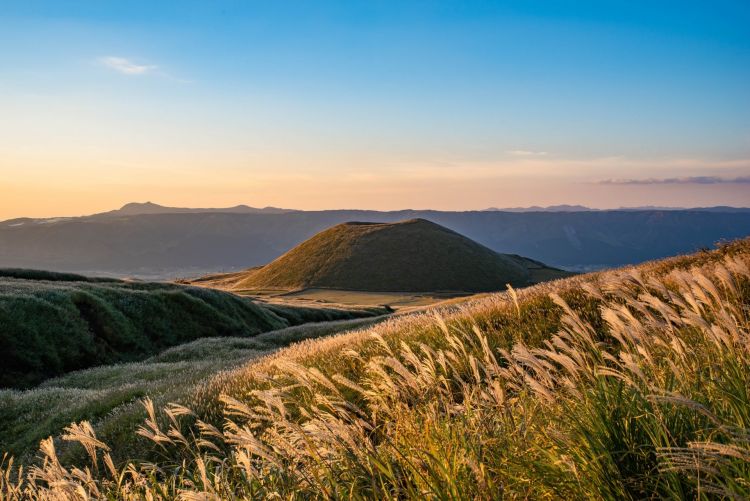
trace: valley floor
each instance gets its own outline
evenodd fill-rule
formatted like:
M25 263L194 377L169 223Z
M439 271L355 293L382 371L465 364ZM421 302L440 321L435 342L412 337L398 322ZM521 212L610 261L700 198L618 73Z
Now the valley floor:
M467 297L473 295L468 293L419 293L397 292L375 292L335 289L310 288L290 291L280 290L256 291L258 290L234 291L240 294L259 299L293 305L312 304L323 305L335 307L362 307L387 305L397 311L410 308L434 305L448 299Z

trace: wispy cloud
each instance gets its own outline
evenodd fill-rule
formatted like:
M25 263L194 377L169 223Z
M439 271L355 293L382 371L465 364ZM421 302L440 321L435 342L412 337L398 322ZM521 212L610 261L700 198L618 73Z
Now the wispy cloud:
M514 156L526 157L533 156L543 156L547 155L547 152L543 151L518 150L517 150L510 150L505 152L506 154Z
M731 177L709 176L693 176L689 177L655 178L633 179L611 179L600 181L599 184L614 185L652 185L675 184L697 184L701 185L722 184L750 184L750 176Z
M110 69L125 75L143 75L155 72L159 67L155 65L138 64L126 58L114 56L107 56L98 58L98 62L102 65Z

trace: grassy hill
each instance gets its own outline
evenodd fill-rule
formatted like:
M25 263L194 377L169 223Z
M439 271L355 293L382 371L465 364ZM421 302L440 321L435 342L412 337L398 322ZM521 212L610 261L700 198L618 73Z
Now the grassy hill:
M569 274L519 256L500 254L448 229L423 219L416 219L393 223L365 223L355 222L340 224L321 232L292 249L268 265L223 277L209 277L202 282L219 284L234 290L325 288L382 292L387 291L409 292L446 291L478 292L502 290L507 283L523 286L545 279L562 277Z
M746 499L750 496L750 239L714 250L651 263L634 268L584 275L442 307L432 312L400 316L361 331L301 343L211 377L174 399L180 404L159 409L146 399L143 426L130 437L112 434L112 428L125 429L117 419L72 425L59 438L41 443L44 467L16 477L6 463L7 475L0 475L0 491L6 497L58 495L65 498L80 489L92 496L171 497L217 499L237 497L336 498L494 499L498 497L534 499L576 499L711 498ZM60 442L79 449L90 469L77 471L57 461ZM131 462L109 461L125 448Z
M0 270L0 387L27 387L66 372L104 364L141 360L170 347L204 337L225 336L249 336L307 322L352 318L382 313L380 309L364 310L348 310L289 307L259 303L226 292L162 283L129 282L111 279L93 279L77 275L31 270Z

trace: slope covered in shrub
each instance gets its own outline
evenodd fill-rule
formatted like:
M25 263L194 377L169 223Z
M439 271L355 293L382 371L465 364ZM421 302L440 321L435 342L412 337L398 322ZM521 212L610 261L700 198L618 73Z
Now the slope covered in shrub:
M367 311L282 307L269 308L264 305L226 292L162 283L129 282L110 279L90 279L81 276L29 270L0 270L0 360L0 387L27 387L48 378L76 370L104 364L140 360L170 347L204 337L227 336L247 336L312 321L342 319L372 315L377 310Z

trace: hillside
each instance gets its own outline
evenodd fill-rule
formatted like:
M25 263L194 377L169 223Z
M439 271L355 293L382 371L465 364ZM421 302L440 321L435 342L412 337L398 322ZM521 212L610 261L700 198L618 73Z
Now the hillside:
M542 274L546 279L567 276L567 273L519 256L500 254L444 227L423 219L415 219L394 223L372 223L354 222L337 225L310 238L267 265L223 278L210 277L205 283L217 283L234 290L325 288L379 292L386 291L412 292L443 291L479 292L502 290L509 283L515 286L524 286L540 280Z
M0 368L0 387L28 387L51 377L92 366L144 359L169 347L205 337L224 336L249 336L306 322L346 319L383 313L379 309L351 310L289 307L259 303L224 292L163 283L130 282L111 279L94 279L72 274L63 274L32 270L0 269Z
M91 477L59 465L52 440L43 442L44 470L20 477L0 475L2 492L64 497L78 489L111 497L157 495L217 499L228 497L470 499L514 498L537 499L749 498L750 494L750 395L750 317L750 239L721 246L718 250L669 259L632 268L579 276L444 307L428 313L400 316L360 332L304 342L214 377L174 398L178 403L159 412L147 398L138 440L122 433L134 424L113 413L92 428L88 422L69 427L61 442L69 449L78 442L88 446L90 457L78 446L78 462L90 465ZM107 460L123 451L133 460L151 457L155 466Z
M485 211L459 212L409 210L389 212L342 210L279 213L237 213L215 212L140 214L136 207L136 214L116 214L76 218L22 219L0 222L0 267L38 268L92 274L105 273L154 279L179 278L217 272L238 271L247 267L265 265L318 232L347 221L394 222L407 219L424 218L457 232L497 252L522 255L549 265L577 271L585 271L640 262L713 247L717 241L735 239L750 234L750 213L721 209L717 211L668 210L560 212L528 212L520 213Z

